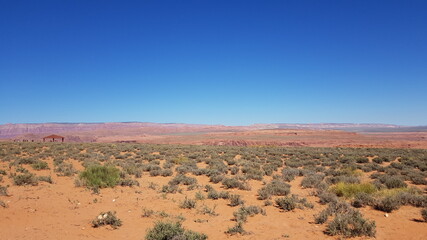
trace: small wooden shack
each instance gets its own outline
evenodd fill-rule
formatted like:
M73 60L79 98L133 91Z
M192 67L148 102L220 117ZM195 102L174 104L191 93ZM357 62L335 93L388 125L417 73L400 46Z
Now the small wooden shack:
M44 143L46 139L50 140L51 142L55 142L55 138L56 139L59 141L60 138L62 142L64 142L64 138L63 136L55 135L48 135L50 136L43 137L43 141Z

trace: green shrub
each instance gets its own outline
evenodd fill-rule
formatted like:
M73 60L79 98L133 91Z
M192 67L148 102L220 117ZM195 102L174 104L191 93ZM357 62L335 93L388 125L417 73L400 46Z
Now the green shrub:
M107 211L109 212L101 212L92 222L92 226L95 228L100 227L98 226L108 225L112 226L115 229L121 226L122 224L121 220L120 219L116 217L115 212Z
M116 168L113 166L94 166L94 165L89 167L82 172L80 173L79 177L85 187L86 186L96 188L100 188L113 187L115 186L119 183L120 179L120 170Z
M356 194L360 193L364 193L371 194L377 191L376 187L373 184L369 183L356 184L340 182L334 186L331 187L331 191L334 192L337 196L341 197L350 198L354 197Z
M180 239L187 240L204 240L208 238L206 234L194 232L189 230L185 230L182 226L180 222L156 222L154 227L148 230L145 239L148 240L175 240L173 239L180 240Z
M37 177L33 174L29 173L24 173L26 174L17 175L13 177L14 184L19 186L24 185L31 185L35 186L38 185L38 181Z

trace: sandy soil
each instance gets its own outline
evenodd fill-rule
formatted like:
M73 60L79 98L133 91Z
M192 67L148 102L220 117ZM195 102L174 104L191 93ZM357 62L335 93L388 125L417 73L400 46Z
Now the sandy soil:
M145 173L139 180L141 187L116 187L112 189L103 189L100 194L94 194L89 190L82 187L74 187L74 177L57 177L52 170L35 171L27 168L40 176L51 175L55 184L42 182L37 186L14 186L9 178L4 177L2 185L10 185L8 191L10 196L0 196L0 200L8 204L8 208L0 208L0 239L143 239L147 230L153 226L156 221L163 218L159 216L142 217L143 209L150 209L158 212L163 211L169 215L168 219L174 219L181 214L185 219L183 226L189 229L207 234L210 239L340 239L336 237L329 237L323 233L325 225L318 225L313 223L313 215L321 211L325 206L318 204L316 198L310 195L310 189L303 189L299 187L300 177L291 182L291 192L306 198L316 206L312 209L300 209L290 212L283 212L272 206L265 207L266 216L258 215L249 218L244 228L251 234L230 236L223 233L230 227L234 225L233 219L233 212L238 208L228 206L228 200L199 200L196 209L187 210L179 208L179 203L187 196L192 199L198 190L186 191L185 187L182 193L165 195L149 188L150 182L156 183L159 187L169 181L173 177L150 177ZM405 206L385 217L384 213L367 208L361 210L367 218L375 220L377 225L377 239L426 239L427 233L427 223L420 222L420 209ZM123 226L117 229L109 227L92 228L91 221L101 212L110 210L116 211L118 216L123 222ZM263 206L263 201L257 200L257 190L262 187L262 183L258 181L250 181L252 191L231 190L231 192L240 194L248 205ZM215 207L218 216L204 215L198 211L204 204L211 208ZM211 184L218 190L222 190L219 184L209 183L207 176L196 177L200 185ZM82 168L77 161L73 163L78 170ZM1 168L6 169L6 165L2 163ZM53 169L53 164L50 160L49 165Z

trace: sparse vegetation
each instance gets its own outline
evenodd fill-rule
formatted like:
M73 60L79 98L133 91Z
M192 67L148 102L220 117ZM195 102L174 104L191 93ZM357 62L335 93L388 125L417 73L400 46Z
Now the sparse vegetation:
M207 235L184 229L180 222L156 222L154 227L148 230L145 239L148 240L170 240L174 239L203 240L208 239Z
M80 173L79 177L81 181L82 181L84 186L96 188L114 187L115 186L119 183L120 179L120 173L119 169L118 169L113 166L89 166L86 170Z
M92 222L92 226L95 228L106 225L110 225L111 227L116 228L120 227L122 225L122 221L118 218L116 217L116 213L111 211L107 211L109 212L101 212Z
M155 226L150 231L151 237L162 236L172 236L176 239L207 239L206 235L184 230L180 224L186 219L197 224L212 224L214 218L229 224L220 226L226 234L251 234L251 215L266 214L264 207L268 211L281 211L283 215L296 214L303 209L327 204L326 208L315 215L313 222L324 225L325 234L346 237L364 236L373 237L376 231L375 222L364 218L360 212L373 211L394 212L406 204L420 209L424 221L427 214L426 178L427 174L427 150L327 148L253 147L163 145L117 144L62 144L0 143L0 174L1 178L0 194L2 206L9 202L2 198L13 198L17 195L15 189L26 191L37 189L54 189L63 182L75 180L76 186L86 186L100 196L91 197L90 204L102 205L111 200L118 206L126 205L131 198L144 204L141 215L147 222L164 219L163 225ZM101 217L94 220L94 226L111 225L116 228L121 221L104 211ZM43 170L50 166L59 177L43 176ZM157 202L168 206L175 205L176 214L160 208ZM72 210L82 206L77 199L69 199ZM20 185L36 185L41 182L53 183L55 178L54 186L41 183L39 187L16 187ZM223 213L224 208L233 209L233 218ZM294 187L300 193L309 194L307 198L296 196ZM100 194L100 188L115 187L104 194ZM82 167L86 168L74 178L66 177L75 175ZM79 189L82 193L91 195L90 191ZM210 185L202 186L198 184L208 181ZM106 198L107 194L115 194L112 198ZM124 199L123 194L133 197ZM302 218L297 221L310 221Z

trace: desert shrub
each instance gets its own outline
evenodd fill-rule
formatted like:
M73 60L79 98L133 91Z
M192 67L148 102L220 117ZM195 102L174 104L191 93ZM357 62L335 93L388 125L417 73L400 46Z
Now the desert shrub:
M427 222L427 208L425 208L421 210L421 215L424 221Z
M328 191L320 191L317 195L317 196L319 199L319 203L322 204L326 204L335 201L335 202L339 200L335 194Z
M411 190L397 192L396 196L399 201L402 205L411 205L415 207L427 207L427 197L426 195L422 195L416 192L414 192L410 189Z
M238 222L232 227L228 228L228 230L224 232L227 234L233 235L237 234L241 234L243 235L247 233L244 229L243 226L243 222Z
M355 176L339 175L340 176L336 176L328 178L327 181L331 183L332 184L336 184L340 182L347 183L360 183L360 181L359 177Z
M292 168L288 167L282 170L282 177L285 181L289 182L295 179L295 177L300 175L300 170L296 168Z
M195 199L198 200L204 200L206 198L204 194L201 192L199 191L195 193Z
M399 200L396 196L388 196L381 199L380 199L375 203L374 208L381 211L390 213L391 212L394 210L398 210L401 205L400 201Z
M7 208L8 206L4 201L0 200L0 207Z
M37 162L38 161L34 158L32 157L28 157L26 158L22 158L18 160L17 159L17 164L32 164Z
M295 209L297 205L297 203L294 198L288 197L282 197L284 198L279 198L275 200L277 207L281 209L286 211L290 211Z
M244 182L240 181L236 178L224 178L222 182L222 185L226 188L228 189L233 188L237 188L241 190L250 190L250 187L247 182Z
M153 170L149 171L150 176L155 177L156 176L160 176L162 172L162 170L160 169L155 169L157 170Z
M380 177L380 179L379 179L386 187L390 189L393 188L403 188L407 187L407 184L401 179L399 177L393 176L383 175L385 176Z
M162 170L160 175L164 177L171 176L173 175L173 171L170 169L164 169Z
M21 166L17 166L19 167L16 167L16 172L23 173L29 173L29 171L25 168Z
M185 230L182 226L180 222L156 222L153 228L149 229L145 237L146 240L183 240L204 240L208 238L207 235L188 230Z
M135 180L128 178L124 178L126 179L121 179L118 184L118 185L123 186L130 186L128 187L135 186L140 186L139 182L136 180Z
M14 184L19 186L26 185L31 185L35 186L38 185L38 181L37 177L33 174L29 173L27 173L23 174L17 175L13 177Z
M224 178L225 177L224 175L220 175L214 174L215 175L211 175L209 178L209 181L213 183L217 183L221 182Z
M170 185L180 185L178 184L188 185L197 184L197 180L195 178L184 176L186 175L179 174L181 175L178 175L171 180L169 182Z
M277 170L277 166L276 166L272 164L267 164L263 166L262 165L262 169L264 173L264 175L269 176L270 176L274 173L273 172Z
M377 189L373 184L369 183L358 184L346 183L341 182L331 187L331 191L335 193L336 195L340 197L351 198L355 196L357 194L362 192L365 193L369 194L373 193L377 191Z
M306 208L304 207L313 208L313 204L309 203L306 198L300 198L296 195L291 195L293 196L281 197L283 198L278 198L275 200L276 204L277 207L285 211L291 211L295 209L296 208L302 209Z
M0 186L0 196L8 196L8 194L7 187L5 186Z
M203 206L201 210L199 210L199 213L212 216L217 216L219 215L215 212L216 206L216 204L214 207L210 208L208 206L204 205Z
M231 175L235 175L239 173L239 167L233 166L235 167L230 167L230 173Z
M355 237L362 236L375 237L376 231L376 225L374 221L370 221L363 218L362 214L359 211L353 210L345 213L338 213L332 221L328 224L325 232L329 235L335 236L336 235L342 235L345 237Z
M359 193L355 194L354 198L351 204L352 204L353 207L360 208L366 206L370 206L374 204L375 200L372 195L365 192L357 192Z
M101 212L92 222L92 226L95 228L105 225L109 225L111 226L115 229L121 226L122 225L122 221L118 218L116 217L115 212L107 211L109 212Z
M384 162L384 159L380 157L375 157L377 158L373 158L372 161L378 164L380 164Z
M66 163L64 162L57 165L54 171L56 172L58 176L73 176L76 172L76 171L71 163Z
M154 213L155 215L155 211L151 209L143 208L142 211L142 215L140 216L145 217L151 217Z
M310 174L306 176L305 176L301 182L301 186L304 188L311 188L315 187L323 181L324 175L322 174Z
M290 192L290 185L283 181L284 180L277 179L273 179L272 181L265 186L258 190L258 199L263 200L268 199L272 196L285 196L289 194Z
M147 165L142 165L141 167L142 171L148 172L155 171L160 171L161 169L162 168L158 165L152 164L145 164Z
M192 209L196 207L196 200L192 199L188 199L186 196L185 198L180 204L180 208L187 209Z
M261 208L260 207L251 205L252 206L242 206L236 211L233 214L234 217L237 222L246 222L248 216L253 216L257 214L264 214L265 216L265 210L264 210Z
M95 166L95 165L89 167L82 172L80 173L79 178L84 186L96 188L100 188L113 187L117 185L120 181L120 170L116 168L113 166Z
M2 169L0 169L0 175L7 175L6 171Z
M174 185L166 184L168 185L163 185L161 191L163 193L176 193L178 190L178 185Z
M38 161L36 162L32 164L31 163L32 168L36 170L40 170L49 169L48 163L43 161Z
M52 176L40 176L36 178L40 181L46 182L52 184L53 182L52 178L50 177Z
M231 194L227 191L221 191L219 192L212 188L213 189L209 189L208 194L208 199L212 199L215 200L222 198L220 199L229 199L230 195Z
M356 159L356 163L362 164L365 163L369 163L369 159L365 157L361 157Z
M230 201L229 206L235 207L234 206L242 205L244 204L244 200L242 200L241 196L237 194L233 194L231 195L230 196Z
M344 213L348 212L352 210L350 205L346 202L342 201L337 201L335 202L330 202L327 208L323 210L317 215L315 215L315 223L320 224L322 224L326 222L329 216L331 216L338 213Z

